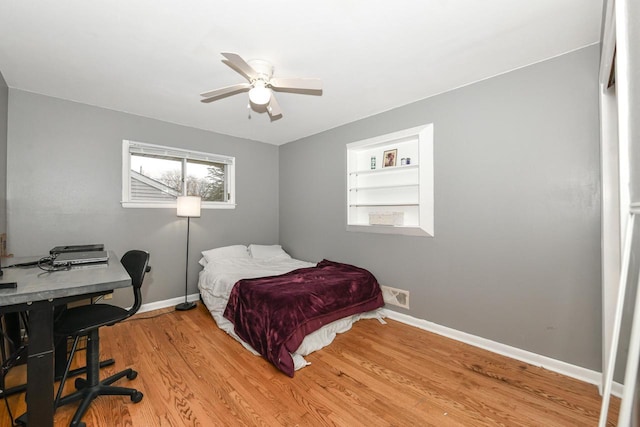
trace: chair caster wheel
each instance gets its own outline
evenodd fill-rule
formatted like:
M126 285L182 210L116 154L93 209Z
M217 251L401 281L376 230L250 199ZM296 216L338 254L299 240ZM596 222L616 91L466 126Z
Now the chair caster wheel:
M141 401L143 397L143 393L142 393L138 391L131 396L131 400L133 403L137 403Z
M74 383L76 389L79 390L86 387L87 386L87 382L86 379L82 378L77 378Z
M127 373L127 379L132 380L136 378L138 374L136 371L132 370L128 375Z

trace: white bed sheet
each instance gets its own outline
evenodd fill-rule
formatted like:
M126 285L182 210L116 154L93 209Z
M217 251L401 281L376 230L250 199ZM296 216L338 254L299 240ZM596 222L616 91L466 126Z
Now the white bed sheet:
M198 285L202 299L219 327L239 342L248 350L254 354L259 355L249 344L245 342L235 333L233 324L223 316L232 289L235 283L240 279L263 277L283 274L299 268L313 267L317 264L289 258L268 259L234 258L209 262L199 274L199 280ZM292 355L295 371L309 364L303 357L330 344L335 338L337 334L348 331L354 322L366 318L376 318L384 324L381 308L373 311L358 314L339 319L306 336L297 350Z

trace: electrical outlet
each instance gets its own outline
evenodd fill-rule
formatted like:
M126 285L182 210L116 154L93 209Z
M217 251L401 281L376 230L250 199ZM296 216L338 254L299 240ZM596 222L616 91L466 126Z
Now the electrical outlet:
M387 304L398 306L404 308L409 309L409 302L410 292L408 291L381 285L380 287L382 291L384 302Z

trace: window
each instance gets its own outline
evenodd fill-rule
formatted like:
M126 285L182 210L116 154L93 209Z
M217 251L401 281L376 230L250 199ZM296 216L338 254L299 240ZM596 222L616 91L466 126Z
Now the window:
M122 203L123 207L151 207L172 208L176 206L176 197L182 195L201 196L203 208L235 208L235 157L205 153L124 140L123 145L123 188Z

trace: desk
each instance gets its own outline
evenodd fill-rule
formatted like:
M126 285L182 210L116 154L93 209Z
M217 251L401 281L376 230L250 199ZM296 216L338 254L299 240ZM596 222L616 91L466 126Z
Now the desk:
M46 272L36 267L28 268L11 268L3 269L4 275L0 278L1 282L17 282L17 288L9 289L0 289L0 312L8 312L29 311L29 338L27 368L27 400L28 424L34 426L53 426L54 371L53 311L56 306L131 285L131 279L114 252L109 251L109 262L105 264L88 265L62 271Z

